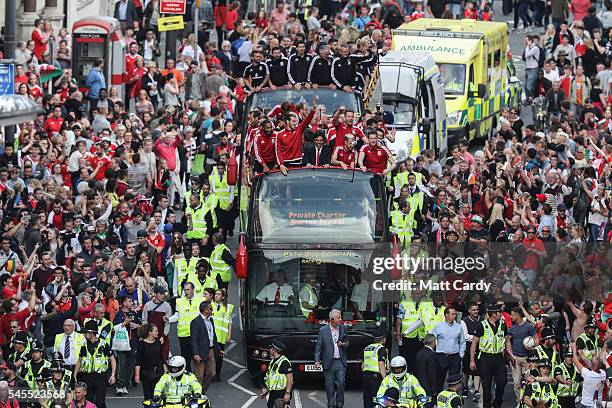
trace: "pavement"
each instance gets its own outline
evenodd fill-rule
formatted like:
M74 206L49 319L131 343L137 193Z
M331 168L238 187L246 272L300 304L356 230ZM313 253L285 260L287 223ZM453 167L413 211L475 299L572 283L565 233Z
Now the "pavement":
M266 401L259 398L260 387L248 374L245 365L241 318L238 306L233 321L232 343L227 347L221 375L222 381L211 385L208 395L212 402L213 407L246 408L261 408L266 407ZM323 408L327 407L322 375L320 379L297 379L291 407L300 408ZM142 396L141 386L130 388L128 396L115 397L114 390L109 390L107 401L107 406L114 408L134 408L141 406ZM524 46L524 33L511 32L509 42L517 75L524 82L524 63L521 58ZM360 383L348 383L345 395L345 406L349 408L363 407ZM505 389L505 397L504 408L511 408L517 406L512 390L512 382L510 370L508 372L508 383ZM508 22L511 28L513 23L513 15L503 16L501 12L501 0L495 0L494 8L495 12L495 21L501 21ZM238 294L240 282L234 280L230 287L230 297L229 302L235 305L239 304ZM180 354L174 324L171 331L171 342L174 346L171 351L175 354ZM521 117L526 124L531 123L531 111L528 107L521 110ZM466 408L476 408L471 395L464 402ZM229 243L232 248L237 248L236 240L232 239ZM392 356L397 355L396 345L392 350Z

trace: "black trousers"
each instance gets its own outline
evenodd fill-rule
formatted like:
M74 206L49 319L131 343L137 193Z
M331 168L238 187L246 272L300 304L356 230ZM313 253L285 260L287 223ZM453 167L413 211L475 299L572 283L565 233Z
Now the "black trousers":
M95 404L99 408L106 408L105 402L107 389L107 378L106 373L102 374L92 373L79 373L79 381L87 384L87 392L86 399L91 402Z
M370 408L378 406L373 402L382 381L382 378L379 373L367 372L363 372L362 377L362 387L364 408Z
M407 371L411 373L415 373L416 363L416 356L418 352L423 346L422 341L418 337L414 338L410 338L402 337L402 346L399 346L399 350L400 356L404 357L407 363Z
M223 361L223 356L219 353L215 353L215 363L216 373L216 377L220 377L221 369ZM220 344L219 342L219 347L222 352L225 348L225 344Z
M145 400L149 400L153 398L154 390L155 386L161 377L156 375L152 370L150 371L141 371L141 376L140 376L143 389L143 395Z
M506 361L502 354L498 354L494 355L490 354L482 353L479 359L478 371L482 379L483 399L483 408L502 407L503 401L504 389L507 382L507 372ZM495 383L495 397L492 402L492 388L493 380Z
M193 357L191 346L191 337L179 337L179 339L181 354L184 358L186 362L186 370L193 373L192 368L191 364Z
M286 390L282 389L284 390L274 390L269 392L269 396L267 404L267 408L274 408L275 401L279 399L283 399L286 392Z
M569 396L559 396L558 399L559 406L562 408L575 408L575 396L567 397Z

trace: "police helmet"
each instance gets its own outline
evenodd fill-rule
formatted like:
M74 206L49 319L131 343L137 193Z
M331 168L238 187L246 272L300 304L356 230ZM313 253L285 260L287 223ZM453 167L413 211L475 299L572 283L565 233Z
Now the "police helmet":
M405 358L400 356L396 356L391 360L390 365L391 370L393 374L396 378L402 378L405 374L407 370L407 364Z
M171 377L179 377L184 372L186 367L186 363L185 359L181 356L174 356L172 357L171 357L168 363L168 371Z

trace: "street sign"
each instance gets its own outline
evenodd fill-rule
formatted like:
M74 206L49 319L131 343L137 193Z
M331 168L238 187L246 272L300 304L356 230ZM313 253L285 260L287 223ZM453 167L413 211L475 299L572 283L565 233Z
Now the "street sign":
M176 15L178 16L163 17L158 19L158 29L160 32L163 31L180 30L184 29L184 20L182 15Z
M5 95L10 95L14 94L14 64L2 62L0 65L0 96Z
M160 7L160 13L165 14L185 14L186 6L186 0L161 0Z

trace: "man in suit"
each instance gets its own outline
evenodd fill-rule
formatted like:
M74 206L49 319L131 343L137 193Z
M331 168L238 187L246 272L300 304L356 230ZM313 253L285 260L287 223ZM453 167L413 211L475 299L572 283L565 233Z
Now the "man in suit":
M424 339L424 347L417 353L415 375L428 396L432 396L434 401L439 390L440 376L440 369L435 352L436 344L436 340L435 336L431 334L427 334ZM433 406L433 402L428 402L427 407Z
M325 135L318 132L314 140L314 146L309 147L304 150L303 161L303 166L320 166L329 167L331 159L332 153L331 149L325 143Z
M341 324L341 312L335 308L329 314L329 324L320 328L315 350L315 367L323 367L328 408L342 408L344 404L344 399L345 377L347 365L347 360L346 349L349 344L347 337L348 327Z
M125 32L125 29L129 27L133 27L133 23L138 17L135 6L132 0L119 0L115 5L114 13L114 17L119 20L123 32Z
M206 393L216 373L215 357L215 353L224 353L220 349L216 338L212 314L213 309L210 302L204 301L199 305L200 316L193 319L190 325L191 345L193 356L195 363L195 375L202 383L203 392Z

